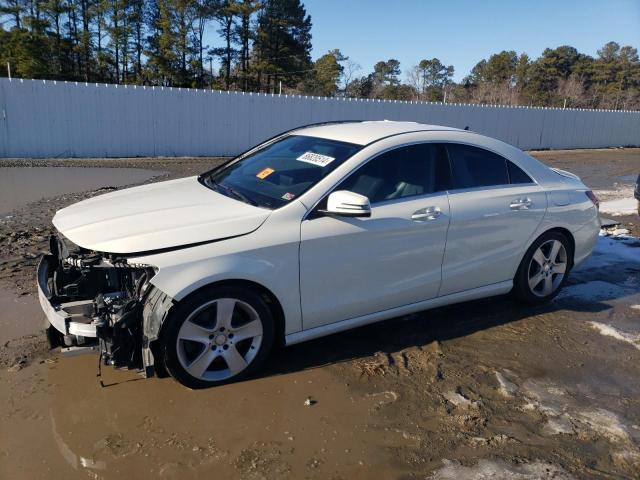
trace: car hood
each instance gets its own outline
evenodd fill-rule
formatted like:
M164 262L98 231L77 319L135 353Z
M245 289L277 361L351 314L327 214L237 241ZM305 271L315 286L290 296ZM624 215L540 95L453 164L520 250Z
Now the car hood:
M112 253L136 253L184 246L247 234L257 229L270 214L270 210L256 207L220 194L202 185L195 176L183 179L161 182L122 190L102 195L85 200L58 211L54 217L53 223L60 233L79 246L93 250Z

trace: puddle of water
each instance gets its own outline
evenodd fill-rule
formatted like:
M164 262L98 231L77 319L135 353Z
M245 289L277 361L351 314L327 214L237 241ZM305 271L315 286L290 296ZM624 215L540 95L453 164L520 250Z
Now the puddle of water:
M154 171L137 168L49 167L37 167L33 168L19 167L0 168L0 214L6 214L19 207L40 199L64 194L75 193L111 186L116 187L143 182L160 173Z
M6 376L14 391L30 390L28 397L15 403L6 398L5 409L10 411L2 420L4 433L0 439L0 472L4 463L6 478L15 478L19 472L32 479L54 471L62 478L115 478L147 476L162 478L201 478L213 473L220 478L327 478L339 471L346 479L372 478L383 471L382 478L395 478L390 460L380 447L384 435L368 425L370 408L378 400L354 396L344 384L322 369L313 369L258 379L201 391L190 391L167 379L140 380L133 372L103 371L106 388L100 388L95 377L96 358L91 356L62 359L50 366L40 365L21 376ZM33 461L33 452L23 445L31 445L38 450L38 461ZM318 402L306 407L305 401L310 395ZM33 427L24 429L25 421Z

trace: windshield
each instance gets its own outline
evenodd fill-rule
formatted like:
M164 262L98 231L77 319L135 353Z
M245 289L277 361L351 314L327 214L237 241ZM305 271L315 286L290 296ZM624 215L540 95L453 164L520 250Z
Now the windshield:
M305 136L291 135L274 142L238 161L202 176L201 180L207 187L250 204L273 209L281 207L299 196L314 185L359 150L362 146L333 140Z

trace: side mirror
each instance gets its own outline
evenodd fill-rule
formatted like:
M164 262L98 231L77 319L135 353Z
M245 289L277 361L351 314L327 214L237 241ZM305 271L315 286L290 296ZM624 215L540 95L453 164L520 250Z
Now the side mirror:
M359 217L371 217L371 211L370 202L367 197L350 191L341 190L332 192L327 199L327 206L326 210L319 210L319 213L330 216Z

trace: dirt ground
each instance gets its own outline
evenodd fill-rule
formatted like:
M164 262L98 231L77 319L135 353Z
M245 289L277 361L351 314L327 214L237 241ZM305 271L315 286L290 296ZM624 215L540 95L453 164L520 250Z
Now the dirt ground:
M277 351L265 372L250 380L205 391L189 391L170 379L143 379L135 373L103 368L104 388L98 383L96 355L63 358L47 349L35 289L34 269L39 253L46 251L52 213L63 206L110 189L106 184L103 189L38 200L0 218L0 478L197 478L212 474L218 478L441 479L503 478L507 479L640 478L640 261L639 218L632 215L616 218L630 233L603 231L593 256L571 274L570 283L556 300L542 307L525 307L505 297L470 302L395 319ZM626 193L632 175L640 173L640 149L533 152L546 164L574 172L609 199ZM218 163L221 159L106 159L92 160L2 161L0 168L8 166L73 166L136 167L165 172L150 182L199 173Z

